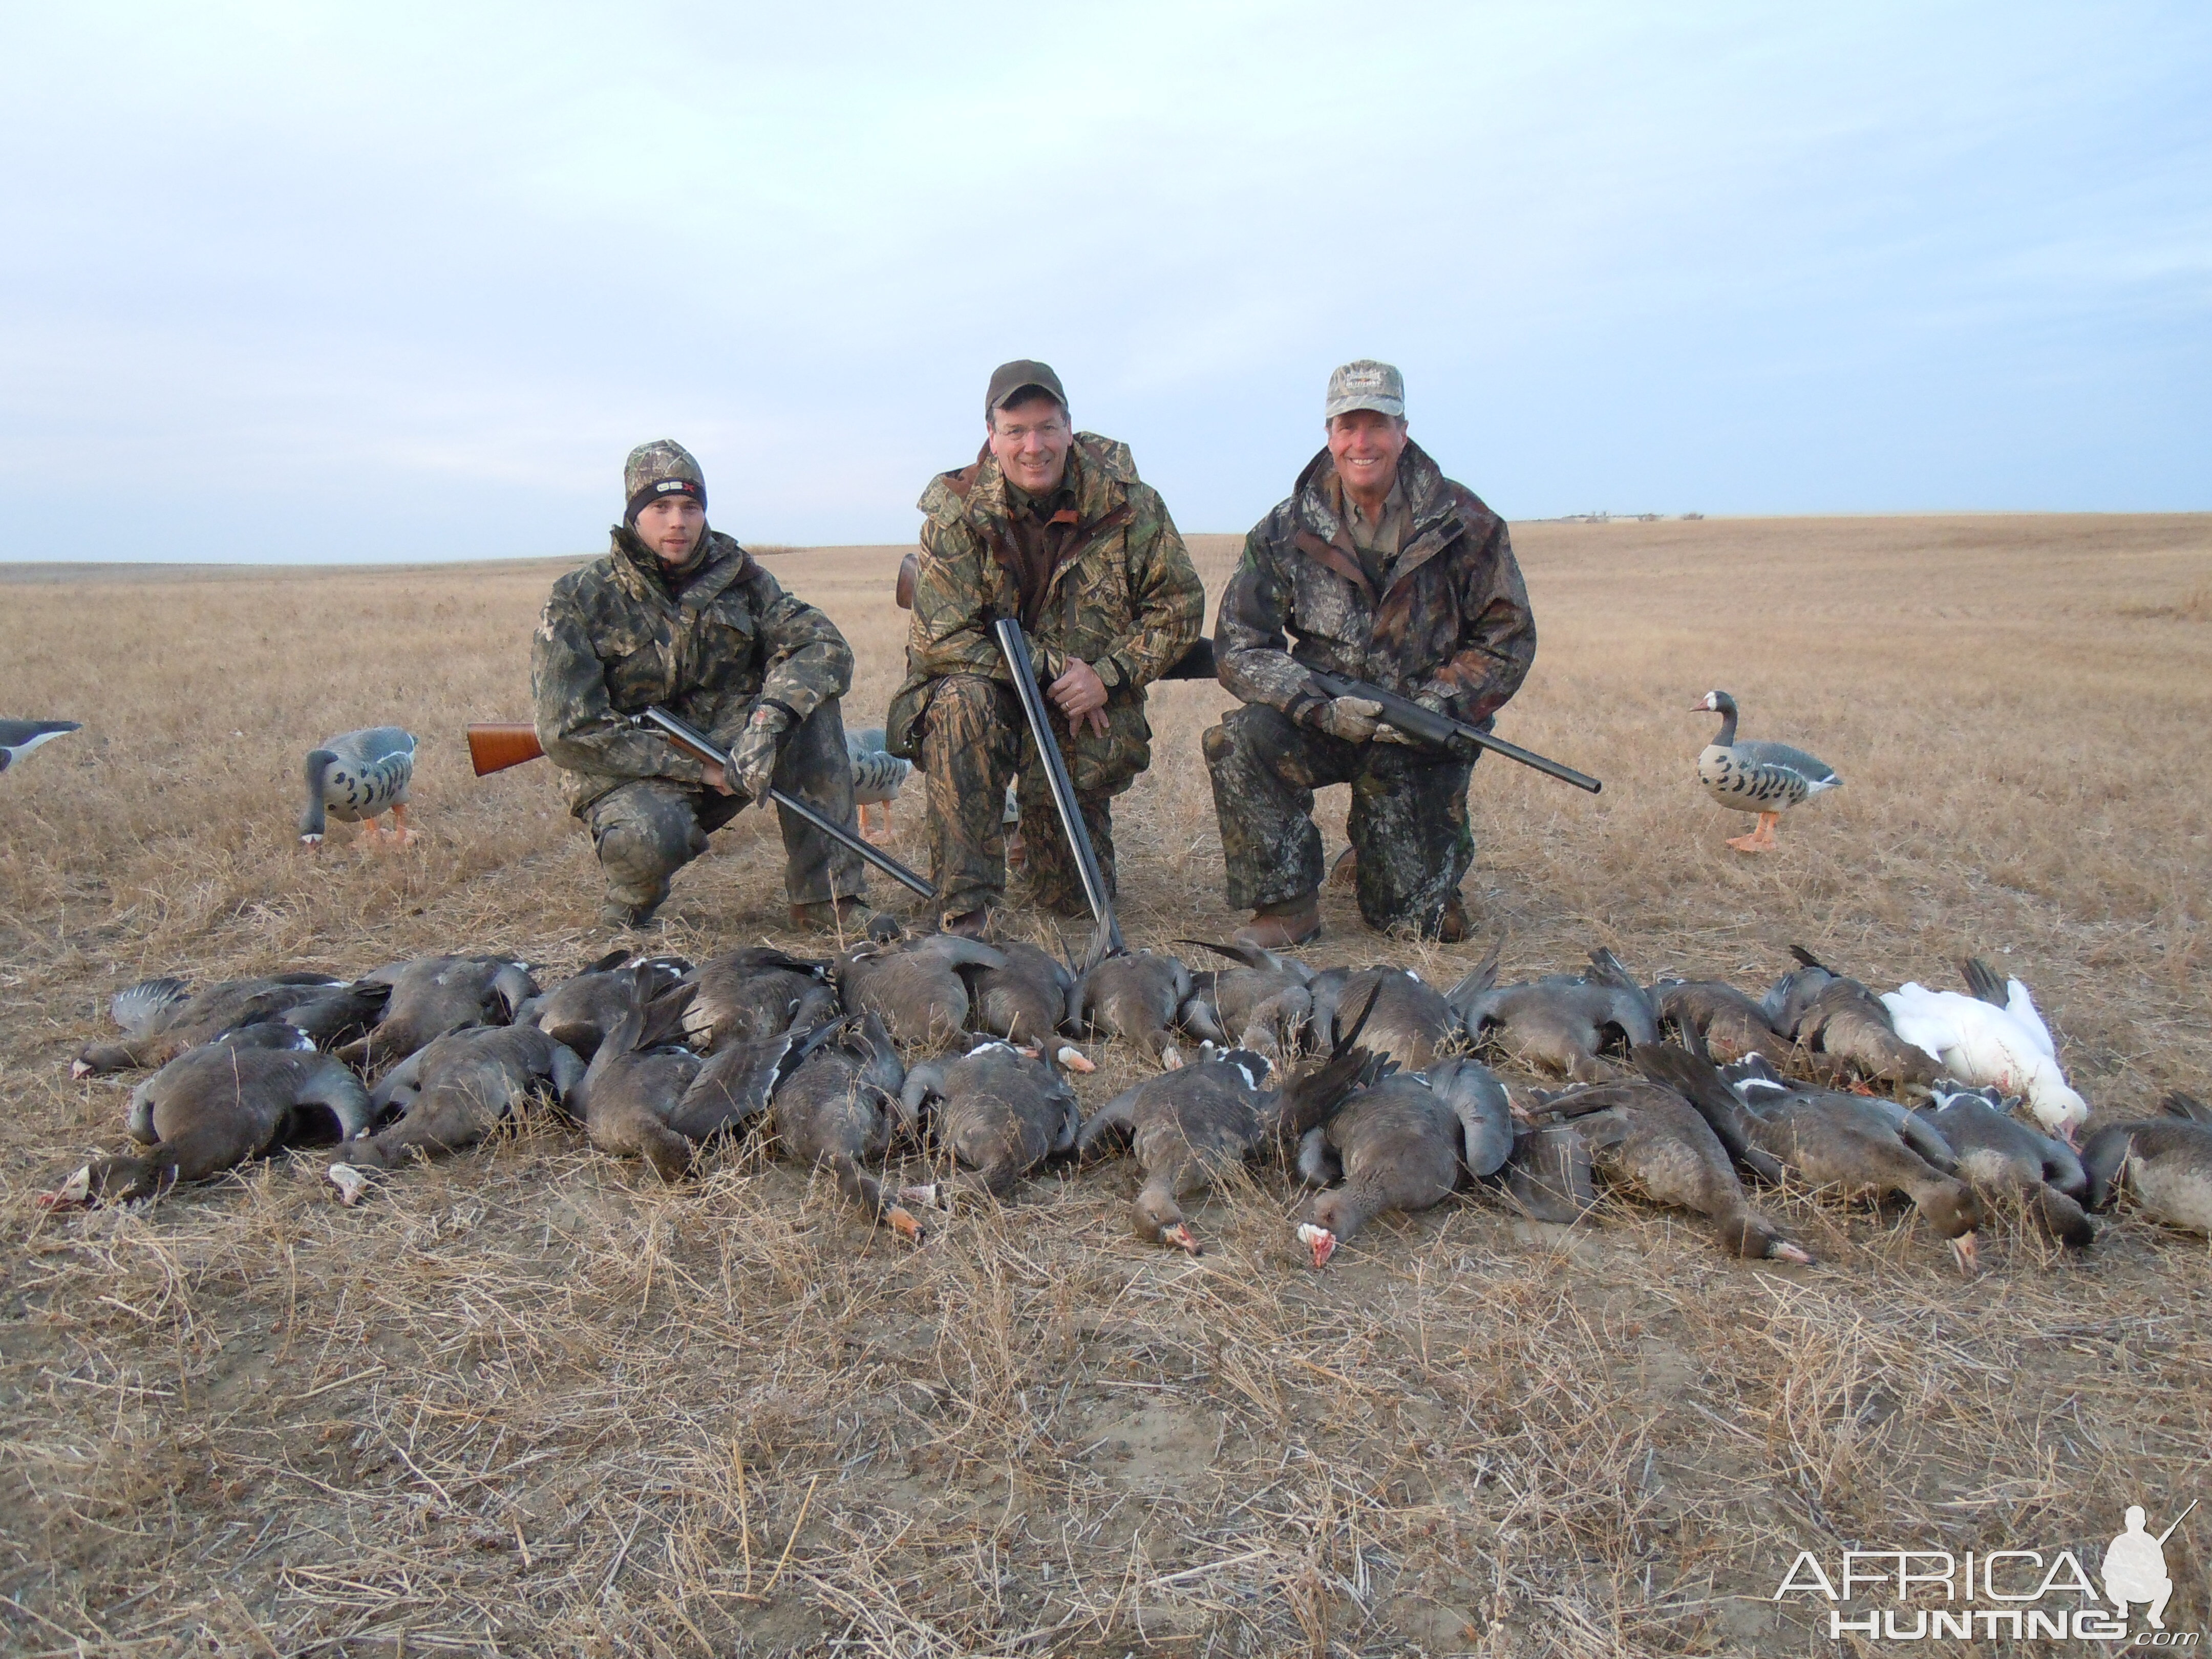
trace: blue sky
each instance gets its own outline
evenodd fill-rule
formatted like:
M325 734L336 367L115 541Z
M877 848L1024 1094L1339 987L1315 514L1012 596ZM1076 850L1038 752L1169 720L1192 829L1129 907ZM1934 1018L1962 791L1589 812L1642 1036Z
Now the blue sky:
M589 551L619 510L621 456L636 441L674 434L702 456L717 526L761 542L905 541L926 477L973 455L988 369L1017 355L1055 363L1082 425L1126 439L1186 531L1243 530L1278 499L1318 441L1321 389L1334 362L1370 354L1402 366L1416 437L1510 518L1594 510L1729 513L2212 508L2212 7L2177 5L1114 4L1086 7L220 4L9 8L0 38L0 558L393 559Z

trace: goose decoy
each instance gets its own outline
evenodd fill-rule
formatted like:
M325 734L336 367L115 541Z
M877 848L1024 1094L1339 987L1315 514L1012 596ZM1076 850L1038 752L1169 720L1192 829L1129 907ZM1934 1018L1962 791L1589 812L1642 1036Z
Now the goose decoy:
M1298 1172L1310 1184L1328 1186L1293 1231L1296 1240L1310 1251L1313 1267L1321 1267L1375 1215L1387 1209L1413 1212L1442 1203L1458 1186L1462 1168L1477 1178L1492 1175L1505 1164L1514 1144L1510 1104L1504 1088L1486 1067L1474 1060L1453 1060L1427 1073L1391 1071L1355 1094L1300 1140Z
M919 1121L924 1103L934 1102L930 1113L931 1138L952 1156L957 1170L951 1179L902 1188L900 1196L906 1203L950 1208L956 1195L1003 1196L1020 1177L1048 1158L1073 1149L1079 1130L1079 1113L1074 1095L1052 1059L1035 1057L1001 1040L983 1042L956 1061L927 1061L908 1071L901 1097L908 1121Z
M134 1091L129 1110L132 1137L152 1148L147 1154L106 1157L78 1170L60 1188L40 1200L46 1208L124 1203L155 1198L179 1182L202 1181L259 1154L286 1146L349 1139L368 1129L371 1111L367 1089L345 1065L326 1054L218 1042L204 1044L170 1060Z
M839 998L825 962L800 957L772 947L757 946L738 949L702 962L682 977L696 989L684 1013L684 1031L686 1043L704 1054L731 1042L755 1042L770 1038L797 1024L810 1031L840 1013Z
M886 944L872 941L854 945L833 962L830 973L848 1012L876 1012L896 1042L912 1047L946 1044L965 1030L971 1000L962 969L1004 967L1007 958L994 946L959 934L939 933Z
M1940 1082L1925 1115L1954 1154L1958 1174L1981 1192L2018 1194L2045 1233L2057 1242L2078 1249L2093 1244L2096 1231L2081 1206L2089 1189L2086 1172L2072 1148L2043 1134L2009 1115L2004 1097L1994 1089L1947 1091Z
M483 956L437 956L386 964L364 978L389 984L392 989L382 1017L362 1040L337 1051L374 1074L447 1033L477 1025L510 1024L522 1006L540 992L527 964L510 957Z
M1990 1086L2025 1098L2027 1109L2045 1130L2074 1146L2090 1111L2086 1101L2069 1086L2057 1062L2054 1042L2026 985L2017 978L2001 981L1987 963L1975 957L1961 964L1972 994L1932 991L1911 981L1881 998L1899 1037L1930 1054L1949 1076L1974 1086Z
M1069 1026L1079 1032L1085 1029L1131 1039L1151 1062L1170 1071L1183 1062L1172 1028L1191 991L1191 971L1179 959L1159 951L1111 948L1107 929L1097 929L1069 998Z
M1780 743L1736 739L1738 708L1730 694L1715 690L1691 710L1721 714L1723 722L1714 741L1702 750L1698 762L1698 780L1710 797L1725 808L1759 815L1755 831L1727 840L1728 846L1745 853L1764 853L1778 846L1774 830L1782 812L1843 783L1832 767L1804 751Z
M1499 987L1494 982L1500 946L1455 987L1446 1000L1472 1042L1492 1042L1527 1064L1580 1081L1595 1081L1611 1074L1599 1053L1615 1036L1626 1046L1657 1042L1657 1018L1648 994L1611 951L1601 946L1590 951L1591 969L1581 975L1549 975L1532 982Z
M1568 1127L1582 1143L1582 1151L1564 1154L1555 1139L1549 1148L1566 1166L1571 1179L1586 1153L1589 1167L1611 1184L1638 1192L1656 1203L1694 1211L1711 1218L1723 1247L1741 1259L1775 1260L1810 1266L1814 1259L1749 1204L1728 1151L1705 1119L1672 1086L1636 1077L1574 1086L1540 1103L1529 1116L1539 1127ZM1571 1208L1584 1190L1567 1185L1562 1208Z
M1924 1049L1903 1039L1895 1030L1888 1009L1860 981L1835 973L1800 946L1792 945L1790 953L1801 965L1781 977L1761 1000L1771 1024L1811 1054L1828 1056L1830 1073L1845 1068L1873 1081L1924 1090L1936 1081L1940 1066Z
M1793 1043L1771 1024L1760 1003L1724 981L1662 978L1649 988L1646 993L1662 1028L1670 1026L1684 1035L1695 1031L1713 1059L1724 1064L1755 1054L1780 1068L1796 1058Z
M890 803L896 798L913 768L913 762L888 752L883 727L847 732L847 746L852 766L854 799L860 833L875 840L890 830ZM881 831L870 831L868 810L872 805L881 808L884 817Z
M404 1113L395 1124L343 1144L325 1173L347 1206L358 1204L369 1185L363 1170L392 1169L410 1158L458 1151L477 1143L535 1094L547 1093L564 1106L585 1073L586 1063L572 1049L532 1024L470 1028L441 1036L403 1061L381 1083L371 1103L398 1105Z
M166 976L138 981L116 993L110 1001L111 1018L126 1033L124 1041L88 1044L71 1062L73 1079L125 1069L158 1066L234 1028L276 1020L295 1007L317 1003L346 984L324 973L303 970L218 983L194 993L183 980Z
M1350 1025L1352 1011L1366 1009L1361 1042L1370 1051L1392 1058L1403 1071L1425 1071L1446 1042L1458 1032L1459 1022L1444 997L1411 970L1384 964L1356 970L1336 967L1315 975L1308 988L1311 1001L1310 1025L1316 1042L1334 1042Z
M1060 1042L1059 1032L1069 1017L1069 1000L1076 980L1062 959L1027 940L1006 940L993 945L1004 959L1003 966L975 965L962 971L970 993L969 1020L975 1029L1039 1051L1053 1046L1060 1064L1080 1073L1095 1072L1095 1064L1076 1048Z
M0 772L6 771L43 744L57 738L81 729L81 722L55 720L0 720Z
M867 1168L884 1158L897 1134L910 1132L914 1125L901 1095L907 1077L890 1032L879 1015L871 1011L825 1026L773 1094L772 1107L776 1139L786 1152L811 1166L828 1169L844 1196L878 1224L886 1225L914 1243L922 1242L925 1230L909 1210L891 1197Z
M619 948L586 965L568 979L529 999L516 1010L514 1024L536 1027L587 1062L629 1004L632 986L631 969L642 965L651 969L651 995L658 996L672 988L692 971L691 964L680 957L641 957Z
M1294 1050L1311 1017L1313 969L1292 958L1254 945L1178 939L1176 943L1215 952L1239 964L1232 968L1193 973L1191 990L1177 1016L1178 1023L1200 1038L1224 1048L1233 1046L1261 1053L1278 1061Z
M1749 1077L1731 1085L1706 1059L1673 1046L1654 1046L1634 1051L1638 1068L1651 1082L1674 1090L1698 1112L1736 1158L1770 1182L1791 1172L1814 1187L1833 1187L1845 1200L1902 1192L1948 1244L1963 1274L1978 1265L1976 1231L1987 1218L1974 1188L1959 1176L1954 1151L1926 1121L1891 1102Z
M331 739L306 756L304 772L307 801L298 825L301 844L319 848L325 837L326 817L362 823L381 842L388 837L376 821L388 811L392 826L388 838L404 847L417 838L407 823L406 807L416 746L415 736L400 727L385 726L355 731Z
M2195 1233L2212 1235L2212 1109L2193 1097L2175 1092L2161 1100L2162 1117L2108 1124L2090 1135L2081 1159L2088 1182L2088 1208L2101 1211L2122 1187L2130 1190L2146 1213L2164 1224Z

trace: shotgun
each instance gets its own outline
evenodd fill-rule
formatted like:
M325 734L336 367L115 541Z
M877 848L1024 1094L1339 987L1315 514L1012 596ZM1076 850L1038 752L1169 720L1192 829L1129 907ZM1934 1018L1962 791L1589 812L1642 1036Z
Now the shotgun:
M1476 726L1457 720L1368 683L1309 669L1313 684L1329 696L1363 698L1380 705L1382 720L1421 745L1443 750L1462 759L1470 759L1477 750L1486 749L1595 794L1601 791L1603 784L1594 777L1491 735Z
M474 773L480 777L539 758L544 753L533 725L524 723L485 723L469 726L466 735ZM767 798L921 896L934 899L934 885L911 869L786 792L770 787ZM702 762L729 770L730 757L703 733L656 705L638 714L621 717L635 726L653 731L675 747Z
M1014 689L1033 735L1049 792L1072 848L1085 890L1108 951L1121 951L1123 943L1110 900L1050 718L1022 629L1017 618L1001 617L993 623L996 638L1010 668Z

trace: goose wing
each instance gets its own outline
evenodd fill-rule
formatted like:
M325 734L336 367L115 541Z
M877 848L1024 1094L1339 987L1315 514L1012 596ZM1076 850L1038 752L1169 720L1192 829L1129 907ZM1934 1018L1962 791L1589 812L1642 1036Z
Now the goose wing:
M1832 785L1840 781L1832 768L1806 751L1784 744L1757 740L1741 740L1732 747L1741 763L1784 769L1803 777L1809 785Z
M2004 1010L2045 1057L2057 1061L2055 1042L2026 984L2014 977L2006 981L2007 997Z

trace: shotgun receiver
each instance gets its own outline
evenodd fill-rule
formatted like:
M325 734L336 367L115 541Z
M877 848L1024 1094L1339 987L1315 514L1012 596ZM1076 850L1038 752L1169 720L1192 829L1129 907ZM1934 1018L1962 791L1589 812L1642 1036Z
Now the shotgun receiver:
M1419 744L1445 750L1462 758L1472 758L1476 750L1486 749L1595 794L1603 788L1600 780L1497 738L1473 725L1458 720L1368 683L1309 669L1311 683L1328 696L1366 699L1381 706L1380 720Z
M533 726L526 723L487 723L469 726L466 735L474 773L480 777L539 758L544 753ZM934 898L934 885L916 872L787 793L770 787L765 797L925 898ZM704 763L729 770L730 756L702 733L656 704L636 714L623 716L630 725L655 732L680 750Z

